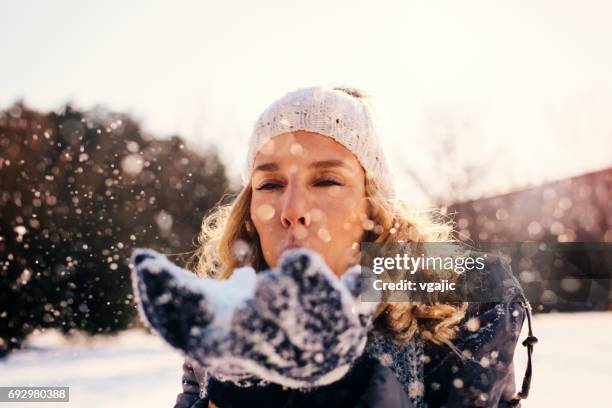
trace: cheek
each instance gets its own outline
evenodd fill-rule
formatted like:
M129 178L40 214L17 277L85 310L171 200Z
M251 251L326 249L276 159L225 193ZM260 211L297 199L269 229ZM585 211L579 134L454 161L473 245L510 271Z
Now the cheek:
M277 217L278 211L274 204L274 201L262 197L258 194L254 194L251 201L250 210L250 216L257 229L262 228L269 228L270 226Z
M361 223L364 219L366 212L367 206L365 198L351 198L344 201L342 210L347 214L350 221L358 221Z
M267 200L253 197L250 208L250 216L259 237L261 248L267 263L271 265L275 263L274 243L279 241L276 235L278 229L276 226L278 216L278 209L271 203Z
M349 240L359 239L363 232L363 227L366 220L367 208L366 202L364 198L354 197L349 197L342 200L335 200L322 206L321 211L325 213L325 226L332 235L335 241L343 242Z

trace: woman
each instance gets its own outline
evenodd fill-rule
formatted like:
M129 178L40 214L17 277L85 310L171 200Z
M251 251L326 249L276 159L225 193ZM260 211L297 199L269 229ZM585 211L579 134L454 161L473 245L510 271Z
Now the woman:
M206 406L241 406L249 402L271 406L389 406L408 407L517 405L524 393L516 398L512 358L527 306L519 286L501 257L487 263L487 279L514 282L497 302L383 302L369 308L346 293L355 286L354 267L359 261L360 243L437 242L453 240L451 223L412 210L406 203L396 200L392 179L378 138L376 123L364 93L352 88L311 87L295 90L276 101L259 116L250 139L242 190L233 203L217 207L204 221L195 266L196 274L228 281L223 288L210 285L198 291L173 290L168 297L159 287L185 287L175 271L163 278L139 274L142 285L134 287L141 297L141 311L154 329L188 356L183 366L183 392L178 395L175 407ZM163 308L171 297L207 307L193 313L160 311L151 299L164 297ZM257 284L246 265L256 272L276 268L282 275L259 276ZM133 259L138 268L147 272L142 260L159 256L153 253L141 253ZM172 265L154 258L148 269L172 270ZM285 302L292 305L278 312L270 306L286 296L294 300ZM170 323L181 320L192 329L183 337L176 335L181 329ZM235 300L220 300L215 310L213 298L219 293L234 293ZM299 363L292 360L275 361L288 347ZM274 344L274 352L262 357L280 333L287 338ZM318 353L304 353L311 343L320 345ZM341 279L346 286L337 285L327 271ZM281 312L284 319L260 319ZM331 321L323 330L313 331L313 327ZM275 333L262 341L262 331ZM233 329L210 329L230 324ZM216 315L232 315L223 321ZM315 306L308 308L303 304L308 301ZM355 316L342 311L348 307ZM295 248L309 249L298 254Z

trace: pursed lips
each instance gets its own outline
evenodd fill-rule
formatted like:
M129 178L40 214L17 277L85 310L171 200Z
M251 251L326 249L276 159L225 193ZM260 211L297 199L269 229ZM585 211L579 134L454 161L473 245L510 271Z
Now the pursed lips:
M283 246L281 252L283 252L289 249L290 249L302 247L305 245L297 243L293 237L291 237L286 245Z
M301 246L295 243L289 243L283 247L281 252L283 252L289 249L291 249L300 247Z

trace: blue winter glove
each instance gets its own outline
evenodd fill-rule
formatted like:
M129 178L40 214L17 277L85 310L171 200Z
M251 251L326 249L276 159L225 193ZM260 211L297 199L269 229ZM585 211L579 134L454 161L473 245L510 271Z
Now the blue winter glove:
M210 374L220 379L255 378L293 388L311 387L329 384L344 376L352 364L363 353L375 303L361 303L354 297L359 291L360 266L356 265L345 272L339 280L316 252L303 248L286 251L279 261L280 268L256 273L252 267L237 268L229 279L221 281L200 278L170 262L165 256L148 249L136 249L132 256L132 280L140 315L144 322L171 345L207 369Z

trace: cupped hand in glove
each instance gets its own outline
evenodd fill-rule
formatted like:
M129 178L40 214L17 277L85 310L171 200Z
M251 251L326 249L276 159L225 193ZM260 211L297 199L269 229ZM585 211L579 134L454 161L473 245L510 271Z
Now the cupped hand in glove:
M250 267L237 268L228 280L203 279L173 264L164 256L150 249L136 249L132 255L132 280L141 319L168 343L199 364L207 368L212 375L253 377L293 388L311 387L329 384L341 378L364 350L371 314L376 304L359 302L355 297L359 291L360 265L349 268L339 280L316 252L305 248L287 250L280 259L278 268L257 273Z

